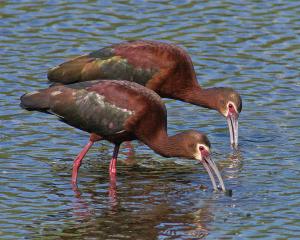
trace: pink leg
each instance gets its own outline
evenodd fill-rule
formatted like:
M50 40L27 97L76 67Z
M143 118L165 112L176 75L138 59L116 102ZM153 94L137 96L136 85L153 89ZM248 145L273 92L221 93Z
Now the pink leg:
M117 158L120 146L120 144L116 144L114 150L113 156L110 163L109 172L110 176L115 176L116 174L116 166Z
M94 143L96 141L102 140L101 139L101 137L97 135L93 134L91 134L89 142L86 145L78 155L74 161L73 165L72 178L72 184L76 186L77 182L78 170L81 165L83 159L86 154L90 148Z
M112 205L115 205L117 201L117 196L116 181L116 174L110 174L110 180L109 191L109 195Z
M118 144L116 144L114 150L113 156L111 160L109 170L110 178L109 195L111 199L112 205L116 205L117 201L116 181L116 166L117 158L119 150L120 145Z
M131 166L137 164L136 160L135 159L135 155L134 148L131 142L130 141L126 141L124 144L126 149L127 147L128 151L129 152L124 153L128 156L127 157L124 162L126 165L130 165Z
M126 141L125 144L125 148L127 148L131 151L133 151L133 144L132 146L131 141Z

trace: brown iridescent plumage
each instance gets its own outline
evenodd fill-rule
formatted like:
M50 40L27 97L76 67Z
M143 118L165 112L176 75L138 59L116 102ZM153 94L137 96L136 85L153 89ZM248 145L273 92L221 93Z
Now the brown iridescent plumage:
M135 139L139 139L159 154L165 157L180 157L199 160L204 166L211 178L214 189L218 189L213 174L214 172L217 176L223 190L225 189L222 179L216 166L210 157L210 144L207 137L203 134L197 131L186 131L172 136L168 136L167 131L167 119L166 108L158 95L154 92L138 84L126 81L108 80L98 80L93 81L64 85L58 85L45 89L26 94L21 97L21 106L25 109L51 113L59 117L63 122L87 132L91 134L90 140L74 161L72 178L72 182L76 185L77 177L77 173L84 156L95 141L103 140L107 140L115 144L115 148L113 158L110 165L110 175L115 177L116 171L116 161L120 144L124 141L129 141Z
M151 41L141 41L125 42L109 46L66 62L48 71L48 79L53 82L58 82L66 84L97 79L116 79L132 81L140 84L155 91L162 97L176 99L200 106L216 110L222 115L227 118L230 134L231 144L236 146L238 142L238 116L242 109L242 101L240 96L236 91L231 88L215 88L203 89L198 83L191 59L185 50L173 44Z

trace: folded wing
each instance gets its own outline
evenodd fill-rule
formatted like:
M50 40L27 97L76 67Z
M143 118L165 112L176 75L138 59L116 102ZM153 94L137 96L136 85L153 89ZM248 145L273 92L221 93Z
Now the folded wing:
M117 133L124 130L124 126L128 118L133 115L133 111L128 110L117 106L110 102L102 95L95 91L91 91L87 88L80 88L74 84L74 86L70 85L66 86L56 86L26 94L21 97L21 106L26 109L30 110L34 110L51 113L59 117L63 121L72 126L88 132L93 132L103 136Z

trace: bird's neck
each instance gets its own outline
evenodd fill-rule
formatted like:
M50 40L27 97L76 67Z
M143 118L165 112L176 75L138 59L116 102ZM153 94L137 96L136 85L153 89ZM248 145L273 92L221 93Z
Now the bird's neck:
M204 107L206 108L218 110L218 97L217 90L216 88L212 88L204 89L197 85L193 87L185 89L179 94L178 99L195 105Z
M166 131L161 131L156 135L155 139L152 139L146 144L157 153L165 157L182 157L189 158L189 153L186 152L184 145L184 141L181 136L181 134L177 134L172 136L168 136Z

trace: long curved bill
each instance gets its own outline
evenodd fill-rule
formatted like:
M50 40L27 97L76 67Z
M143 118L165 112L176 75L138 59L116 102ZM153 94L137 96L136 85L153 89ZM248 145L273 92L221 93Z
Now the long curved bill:
M234 115L232 115L227 117L227 121L230 134L230 142L232 147L235 148L238 146L238 117Z
M215 163L211 158L210 155L205 157L204 157L202 161L201 161L209 176L211 180L214 190L218 191L218 188L216 183L215 176L216 176L222 189L222 191L226 191L225 187L224 182L218 169Z

